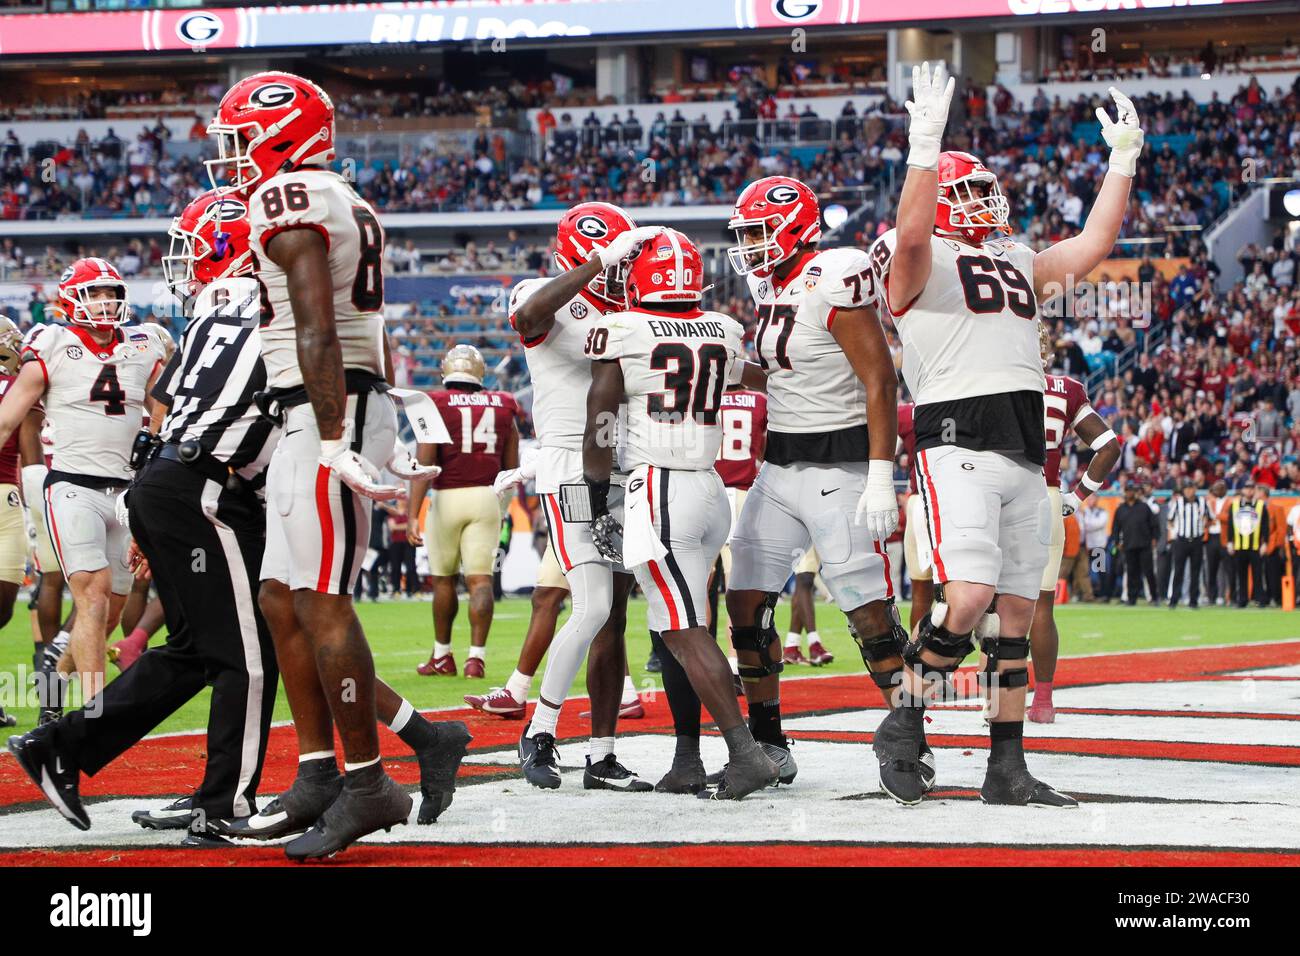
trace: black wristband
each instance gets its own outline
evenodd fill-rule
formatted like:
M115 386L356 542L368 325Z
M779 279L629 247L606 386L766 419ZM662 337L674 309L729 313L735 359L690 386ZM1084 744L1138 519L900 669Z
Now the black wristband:
M608 496L611 482L607 479L601 480L584 475L584 480L588 486L593 518L609 513L608 502Z

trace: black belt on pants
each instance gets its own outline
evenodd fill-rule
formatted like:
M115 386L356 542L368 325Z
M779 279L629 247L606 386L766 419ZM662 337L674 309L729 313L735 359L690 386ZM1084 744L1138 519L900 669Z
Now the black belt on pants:
M240 493L251 490L246 481L213 455L191 440L183 443L165 443L156 454L158 458L176 462L194 471L206 479L216 482L232 492Z

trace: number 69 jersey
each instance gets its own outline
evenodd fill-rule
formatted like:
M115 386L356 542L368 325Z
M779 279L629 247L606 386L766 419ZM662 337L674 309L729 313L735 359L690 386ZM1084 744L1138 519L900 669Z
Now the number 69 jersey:
M594 360L617 360L622 370L627 407L626 430L621 443L622 463L628 470L644 465L681 470L704 471L712 468L723 438L722 397L726 385L738 381L744 364L741 360L743 328L734 319L716 312L691 311L676 313L639 310L614 313L592 322L584 345L587 356Z
M249 204L251 243L257 275L264 289L261 340L269 388L294 388L304 383L297 358L295 325L284 270L266 255L266 245L278 233L295 228L313 228L325 239L332 282L336 328L345 369L360 369L383 377L383 288L382 267L384 235L373 209L341 176L323 169L304 169L274 176L255 189Z
M135 434L140 429L147 385L163 358L158 340L138 327L120 327L107 347L98 345L87 330L74 326L49 325L37 336L32 336L24 350L24 360L39 362L46 378L44 413L59 436L50 467L55 471L127 481L130 477L129 456Z
M876 283L867 254L859 249L846 248L805 253L791 274L778 282L776 275L760 278L752 274L747 279L759 315L755 343L760 365L768 372L768 432L767 460L774 463L866 461L868 448L865 388L830 331L838 311L876 305Z

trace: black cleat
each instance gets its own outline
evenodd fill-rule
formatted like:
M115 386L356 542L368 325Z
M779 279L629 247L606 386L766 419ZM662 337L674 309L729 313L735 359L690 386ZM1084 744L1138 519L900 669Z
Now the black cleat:
M738 673L732 673L733 685L736 697L741 698L745 697L745 690L743 680Z
M662 672L662 662L656 650L652 649L644 667L644 670L651 673L658 673Z
M297 861L330 857L343 850L362 837L382 829L388 832L393 826L407 823L413 804L412 797L379 767L378 781L367 786L344 786L338 798L324 812L312 828L285 846L287 858Z
M612 790L626 792L650 792L655 789L648 781L644 781L617 761L615 754L609 754L594 764L588 755L583 781L584 790Z
M675 794L698 794L707 788L707 778L702 760L698 756L691 758L675 758L671 768L653 788L657 792Z
M157 830L189 829L193 813L193 795L180 798L160 809L141 810L132 812L131 821L146 829Z
M472 738L465 724L460 721L433 724L437 739L432 746L416 751L420 770L420 786L422 798L417 819L417 824L424 825L435 823L439 817L452 803L456 784L456 775Z
M527 735L527 728L519 743L519 758L524 777L533 786L544 789L558 789L561 781L558 769L554 735L543 732L531 737Z
M43 707L39 710L37 727L40 728L56 722L63 716L63 711L61 707Z
M343 787L343 776L337 774L325 780L313 780L298 776L288 790L273 799L265 808L251 816L228 820L208 821L208 830L220 836L242 839L273 840L306 832L338 797Z
M785 738L785 747L760 741L759 745L767 755L778 767L778 777L772 786L788 785L792 784L798 772L798 768L791 754L791 748L793 741L789 738ZM706 776L706 785L715 788L722 785L726 776L728 765L724 764L722 769Z
M233 841L210 831L202 832L190 831L180 844L181 847L195 849L218 849L236 845Z
M768 755L764 746L759 746L743 754L733 755L723 772L723 778L718 786L703 791L697 796L702 799L719 800L739 800L757 790L776 784L779 778L779 767Z
M923 709L915 707L899 707L886 715L875 734L873 749L878 759L881 789L902 805L914 805L919 803L926 789L921 768L920 750L924 743Z
M1078 808L1077 800L1032 777L1024 764L990 761L980 793L981 802L991 805L1032 806L1060 808Z
M34 732L8 737L8 749L13 753L21 767L38 787L56 810L75 827L84 831L90 829L91 821L81 802L79 794L79 770L73 761L56 750L48 733Z
M17 718L9 714L0 706L0 728L6 728L15 727L17 724Z

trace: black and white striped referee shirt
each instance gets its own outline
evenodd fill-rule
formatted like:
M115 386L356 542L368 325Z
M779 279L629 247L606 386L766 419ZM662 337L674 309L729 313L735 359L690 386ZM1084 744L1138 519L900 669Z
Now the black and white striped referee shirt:
M254 279L243 277L216 281L203 288L196 300L193 318L182 335L180 346L155 384L152 396L170 408L159 433L164 442L180 442L195 437L205 450L249 481L255 481L266 468L277 441L279 429L259 415L253 394L266 388L267 377L257 330L260 317L259 287Z
M1210 517L1205 501L1198 497L1188 500L1179 493L1168 504L1168 521L1177 539L1202 540Z

